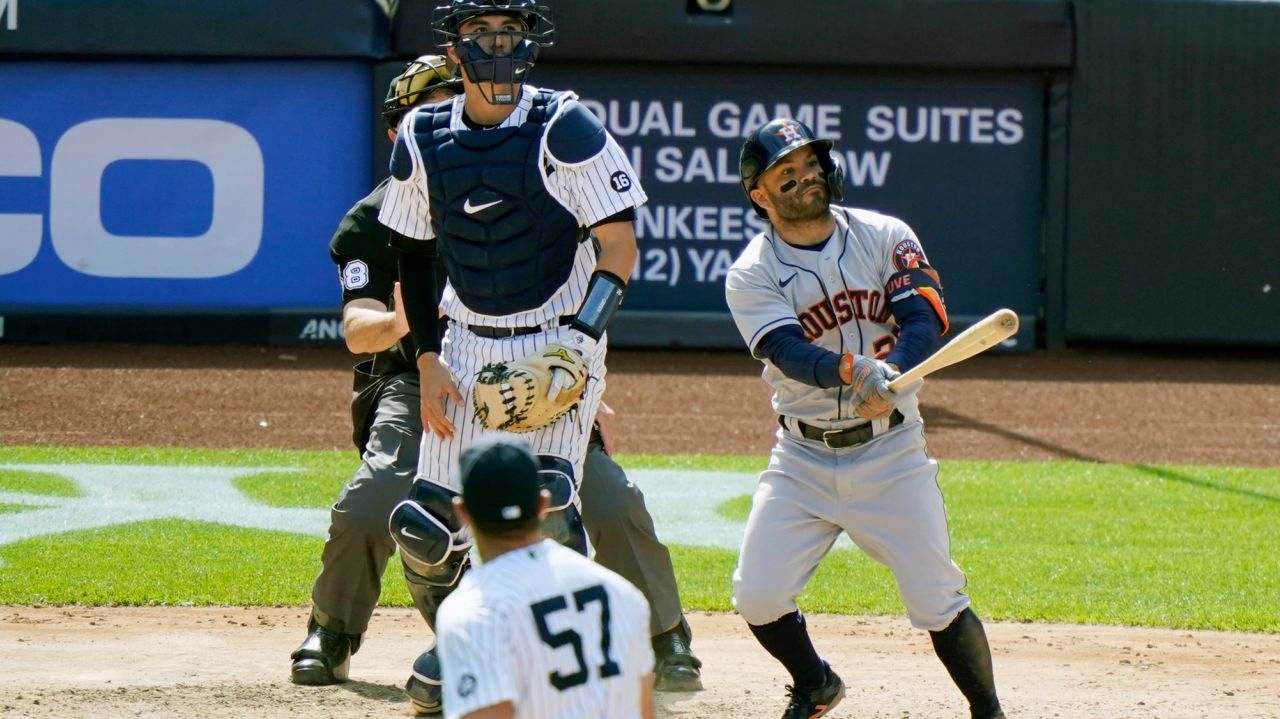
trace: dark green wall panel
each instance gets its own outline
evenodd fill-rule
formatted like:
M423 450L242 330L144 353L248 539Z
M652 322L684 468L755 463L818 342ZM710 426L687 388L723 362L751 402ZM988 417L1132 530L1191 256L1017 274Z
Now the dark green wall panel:
M1088 0L1077 4L1078 45L1071 92L1065 268L1066 340L1280 345L1280 3L1236 2L1155 2L1144 0Z

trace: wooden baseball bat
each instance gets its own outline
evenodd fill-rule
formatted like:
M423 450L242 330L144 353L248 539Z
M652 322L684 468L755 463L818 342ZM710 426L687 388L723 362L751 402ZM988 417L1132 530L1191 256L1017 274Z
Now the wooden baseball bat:
M895 392L927 375L976 355L1015 334L1020 326L1017 314L1009 309L1000 309L974 324L954 338L922 362L888 383L889 388Z

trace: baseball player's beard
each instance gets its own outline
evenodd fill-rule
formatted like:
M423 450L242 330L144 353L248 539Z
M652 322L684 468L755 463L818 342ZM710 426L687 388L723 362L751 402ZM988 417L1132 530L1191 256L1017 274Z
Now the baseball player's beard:
M828 212L830 199L827 190L820 182L804 186L795 191L776 194L770 193L774 211L779 220L793 223L811 221L825 216ZM816 187L817 192L809 192Z

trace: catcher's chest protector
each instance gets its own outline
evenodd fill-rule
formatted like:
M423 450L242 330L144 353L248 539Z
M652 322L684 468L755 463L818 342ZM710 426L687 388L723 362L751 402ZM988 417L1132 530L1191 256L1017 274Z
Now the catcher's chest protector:
M584 237L574 216L547 192L540 168L541 139L564 93L537 92L526 122L518 126L485 130L450 130L451 104L442 104L435 113L421 113L413 130L427 171L431 221L452 286L466 306L477 313L500 316L540 307L569 277L579 241Z

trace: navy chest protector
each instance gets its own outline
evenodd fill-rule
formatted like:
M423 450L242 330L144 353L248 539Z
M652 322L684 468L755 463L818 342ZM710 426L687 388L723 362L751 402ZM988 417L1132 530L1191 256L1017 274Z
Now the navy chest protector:
M478 131L449 129L451 103L443 103L435 113L420 113L413 130L427 173L431 223L451 285L469 310L497 317L540 307L569 279L578 245L587 237L574 216L547 192L539 166L541 140L563 94L543 91L536 93L526 121L518 126Z

